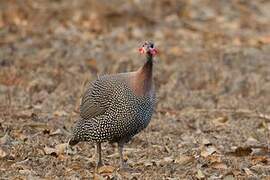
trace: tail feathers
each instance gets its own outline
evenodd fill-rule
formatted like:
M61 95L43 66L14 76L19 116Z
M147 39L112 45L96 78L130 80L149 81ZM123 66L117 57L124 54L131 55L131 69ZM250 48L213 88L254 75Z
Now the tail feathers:
M68 144L71 146L73 146L79 143L79 140L77 140L73 137L69 140Z

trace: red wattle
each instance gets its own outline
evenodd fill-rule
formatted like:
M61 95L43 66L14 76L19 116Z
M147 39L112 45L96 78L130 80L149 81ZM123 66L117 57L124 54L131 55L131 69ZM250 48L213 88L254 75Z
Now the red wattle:
M142 54L144 54L145 50L144 52L144 48L139 48L139 52Z
M151 53L154 57L158 52L157 49L151 49Z

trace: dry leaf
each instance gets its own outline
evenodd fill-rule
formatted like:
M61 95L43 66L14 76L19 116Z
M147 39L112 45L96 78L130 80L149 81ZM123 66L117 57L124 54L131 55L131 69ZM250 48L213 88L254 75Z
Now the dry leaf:
M28 137L20 131L13 131L13 136L16 140L20 140L24 141L28 139Z
M98 171L99 174L105 174L114 172L115 168L112 166L103 166L99 168Z
M3 158L7 156L7 154L1 147L0 149L0 158Z
M249 176L255 175L254 174L250 169L246 168L244 168L245 173Z
M64 133L60 130L62 129L57 129L57 130L51 133L50 132L50 136L58 135L62 135Z
M61 143L63 144L59 144L55 146L55 148L57 152L58 156L60 154L64 154L68 147L68 143Z
M226 124L228 120L228 117L226 116L222 117L219 117L215 119L212 120L213 123L217 126L222 126Z
M249 168L255 173L258 174L265 174L266 172L270 172L270 167L265 165L258 164Z
M216 163L212 163L211 166L212 167L216 169L227 169L228 168L226 164L219 162L214 162Z
M55 148L51 148L46 146L44 149L45 154L48 155L55 155L56 157L57 153L57 150Z
M234 176L230 174L231 175L225 175L227 176L223 177L223 180L235 180Z
M211 163L217 163L221 162L221 156L213 155L211 155L207 157L207 160Z
M68 156L62 155L64 154L59 154L57 158L61 161L64 161L68 159Z
M199 169L197 172L197 175L196 175L198 179L202 179L206 177L205 176L203 172Z
M212 144L208 139L204 138L203 137L202 144L205 145L211 145Z
M19 173L24 175L28 175L34 173L30 170L26 169L21 169L23 170L19 170Z
M59 111L55 111L54 114L56 116L67 116L68 115L66 111L62 110L57 110Z
M72 170L77 171L81 169L82 167L80 162L75 162L70 166Z
M194 157L192 156L181 155L180 157L175 159L175 162L181 165L185 165L189 163L194 161Z
M106 157L113 158L118 158L119 157L119 153L117 152L112 154L111 154Z
M50 155L57 156L61 154L65 154L66 152L69 153L69 148L70 150L68 143L61 143L63 144L59 144L54 147L56 148L47 147L47 145L44 149L44 151L46 155Z
M252 164L255 165L259 163L267 164L268 162L268 158L265 156L253 156L252 159Z
M165 157L163 158L163 162L168 163L170 163L174 161L174 160L171 156L169 157Z
M150 167L154 164L153 163L149 161L146 161L143 163L145 167Z
M18 118L26 119L32 116L32 112L33 114L32 110L24 110L22 111L21 111L17 114L15 114L15 117Z
M201 151L201 156L204 157L209 157L207 156L211 155L217 151L217 149L213 146L204 146Z

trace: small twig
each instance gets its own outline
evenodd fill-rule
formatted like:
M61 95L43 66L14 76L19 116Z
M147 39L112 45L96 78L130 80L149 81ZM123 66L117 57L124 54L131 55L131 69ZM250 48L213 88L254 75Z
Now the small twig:
M28 162L30 159L28 158L24 159L26 160L19 161L14 164L18 165L21 165Z

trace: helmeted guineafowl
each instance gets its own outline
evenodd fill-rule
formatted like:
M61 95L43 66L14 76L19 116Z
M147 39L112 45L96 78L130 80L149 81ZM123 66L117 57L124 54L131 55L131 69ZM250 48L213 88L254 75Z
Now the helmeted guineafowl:
M146 55L146 61L144 65L136 71L127 73L122 73L111 75L107 75L101 76L91 84L83 96L80 108L80 118L74 128L72 137L68 144L72 146L81 141L88 141L95 142L96 144L98 158L97 167L102 166L101 151L101 143L106 141L118 143L118 147L120 158L120 164L122 168L126 165L123 159L123 146L135 135L145 128L149 123L154 109L155 99L155 93L152 74L153 64L153 57L158 53L152 42L145 42L139 50L139 52Z

